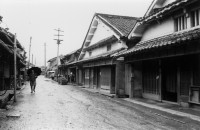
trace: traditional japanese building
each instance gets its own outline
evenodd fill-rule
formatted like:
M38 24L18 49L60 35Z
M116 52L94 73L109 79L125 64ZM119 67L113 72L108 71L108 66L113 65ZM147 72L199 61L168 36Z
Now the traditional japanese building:
M6 90L11 89L10 86L10 82L12 82L14 77L14 35L11 33L7 31L9 30L2 28L0 28L0 91L2 90ZM17 56L16 60L17 76L19 78L21 74L24 78L24 73L26 64L25 59L26 61L26 57L25 54L26 54L24 49L21 45L18 40L16 40L17 50Z
M121 53L116 57L125 57L126 67L126 87L130 88L129 97L141 97L165 102L169 102L186 106L200 104L200 1L196 0L154 0L147 11L145 15L137 24L132 31L129 36L130 43L132 47L126 51ZM135 42L134 39L140 39L140 42Z
M81 66L78 66L76 63L78 59L80 53L80 49L78 49L76 50L71 52L65 55L64 56L61 60L61 65L59 67L59 74L65 77L68 81L68 83L75 83L79 85L82 85L82 82L83 81L79 80L79 76L82 76ZM83 78L80 78L81 79Z
M112 94L123 95L125 94L124 85L125 84L124 77L124 73L125 67L122 59L113 60L112 57L113 54L118 53L128 48L126 44L127 37L130 32L134 26L138 18L132 17L113 15L96 13L93 18L90 25L82 46L80 55L77 64L83 67L82 70L82 78L80 75L79 79L84 83L82 84L86 87L93 88L98 90L107 92Z
M58 74L58 67L61 63L60 59L64 58L63 57L63 55L60 55L60 56L52 58L47 61L48 63L47 70L47 77L51 76L48 74L50 72L55 72L53 80L55 78L56 81L58 77L57 78Z

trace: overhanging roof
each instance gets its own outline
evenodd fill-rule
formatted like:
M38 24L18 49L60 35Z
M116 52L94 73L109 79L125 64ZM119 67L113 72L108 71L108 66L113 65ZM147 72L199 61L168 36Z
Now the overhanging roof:
M84 48L84 50L88 50L96 48L104 45L112 43L117 41L118 40L114 35L109 37L108 37L104 39L103 39L100 41L92 45L87 47L88 48Z
M158 9L159 10L155 12L145 17L144 17L141 19L140 20L141 23L147 22L158 19L162 17L167 13L171 12L175 9L178 9L178 7L181 7L186 4L190 2L198 1L196 0L177 0L163 7Z
M128 50L120 53L114 56L117 57L122 56L130 54L135 54L133 53L140 52L146 50L150 50L154 48L159 48L176 44L180 44L186 41L192 41L190 40L200 39L200 28L194 28L192 29L179 32L176 32L171 34L156 38L147 41L143 41L136 44L135 46Z
M79 63L91 61L102 59L111 58L113 54L117 53L124 49L125 48L121 48L113 51L111 51L95 56L91 57L77 61L76 63Z
M0 38L0 45L10 53L12 54L14 52L3 42Z

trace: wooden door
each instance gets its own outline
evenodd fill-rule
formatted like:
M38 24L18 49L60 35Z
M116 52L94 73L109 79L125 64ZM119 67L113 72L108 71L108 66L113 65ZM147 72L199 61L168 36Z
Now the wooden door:
M100 89L101 87L101 72L99 66L97 69L97 89Z

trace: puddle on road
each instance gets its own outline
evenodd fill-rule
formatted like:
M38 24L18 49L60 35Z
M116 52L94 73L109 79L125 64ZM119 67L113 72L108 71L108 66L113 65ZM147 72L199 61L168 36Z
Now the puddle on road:
M8 118L20 118L21 114L17 113L10 113L5 116Z

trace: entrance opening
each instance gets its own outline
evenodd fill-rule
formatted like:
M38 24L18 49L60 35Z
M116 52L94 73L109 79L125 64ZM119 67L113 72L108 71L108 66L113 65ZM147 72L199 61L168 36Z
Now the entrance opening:
M111 89L110 93L113 94L115 94L115 79L116 75L115 71L116 67L115 66L111 66Z
M176 102L177 102L177 68L176 64L175 59L170 59L172 60L167 60L162 62L163 69L161 70L163 70L162 75L162 99L167 101Z

